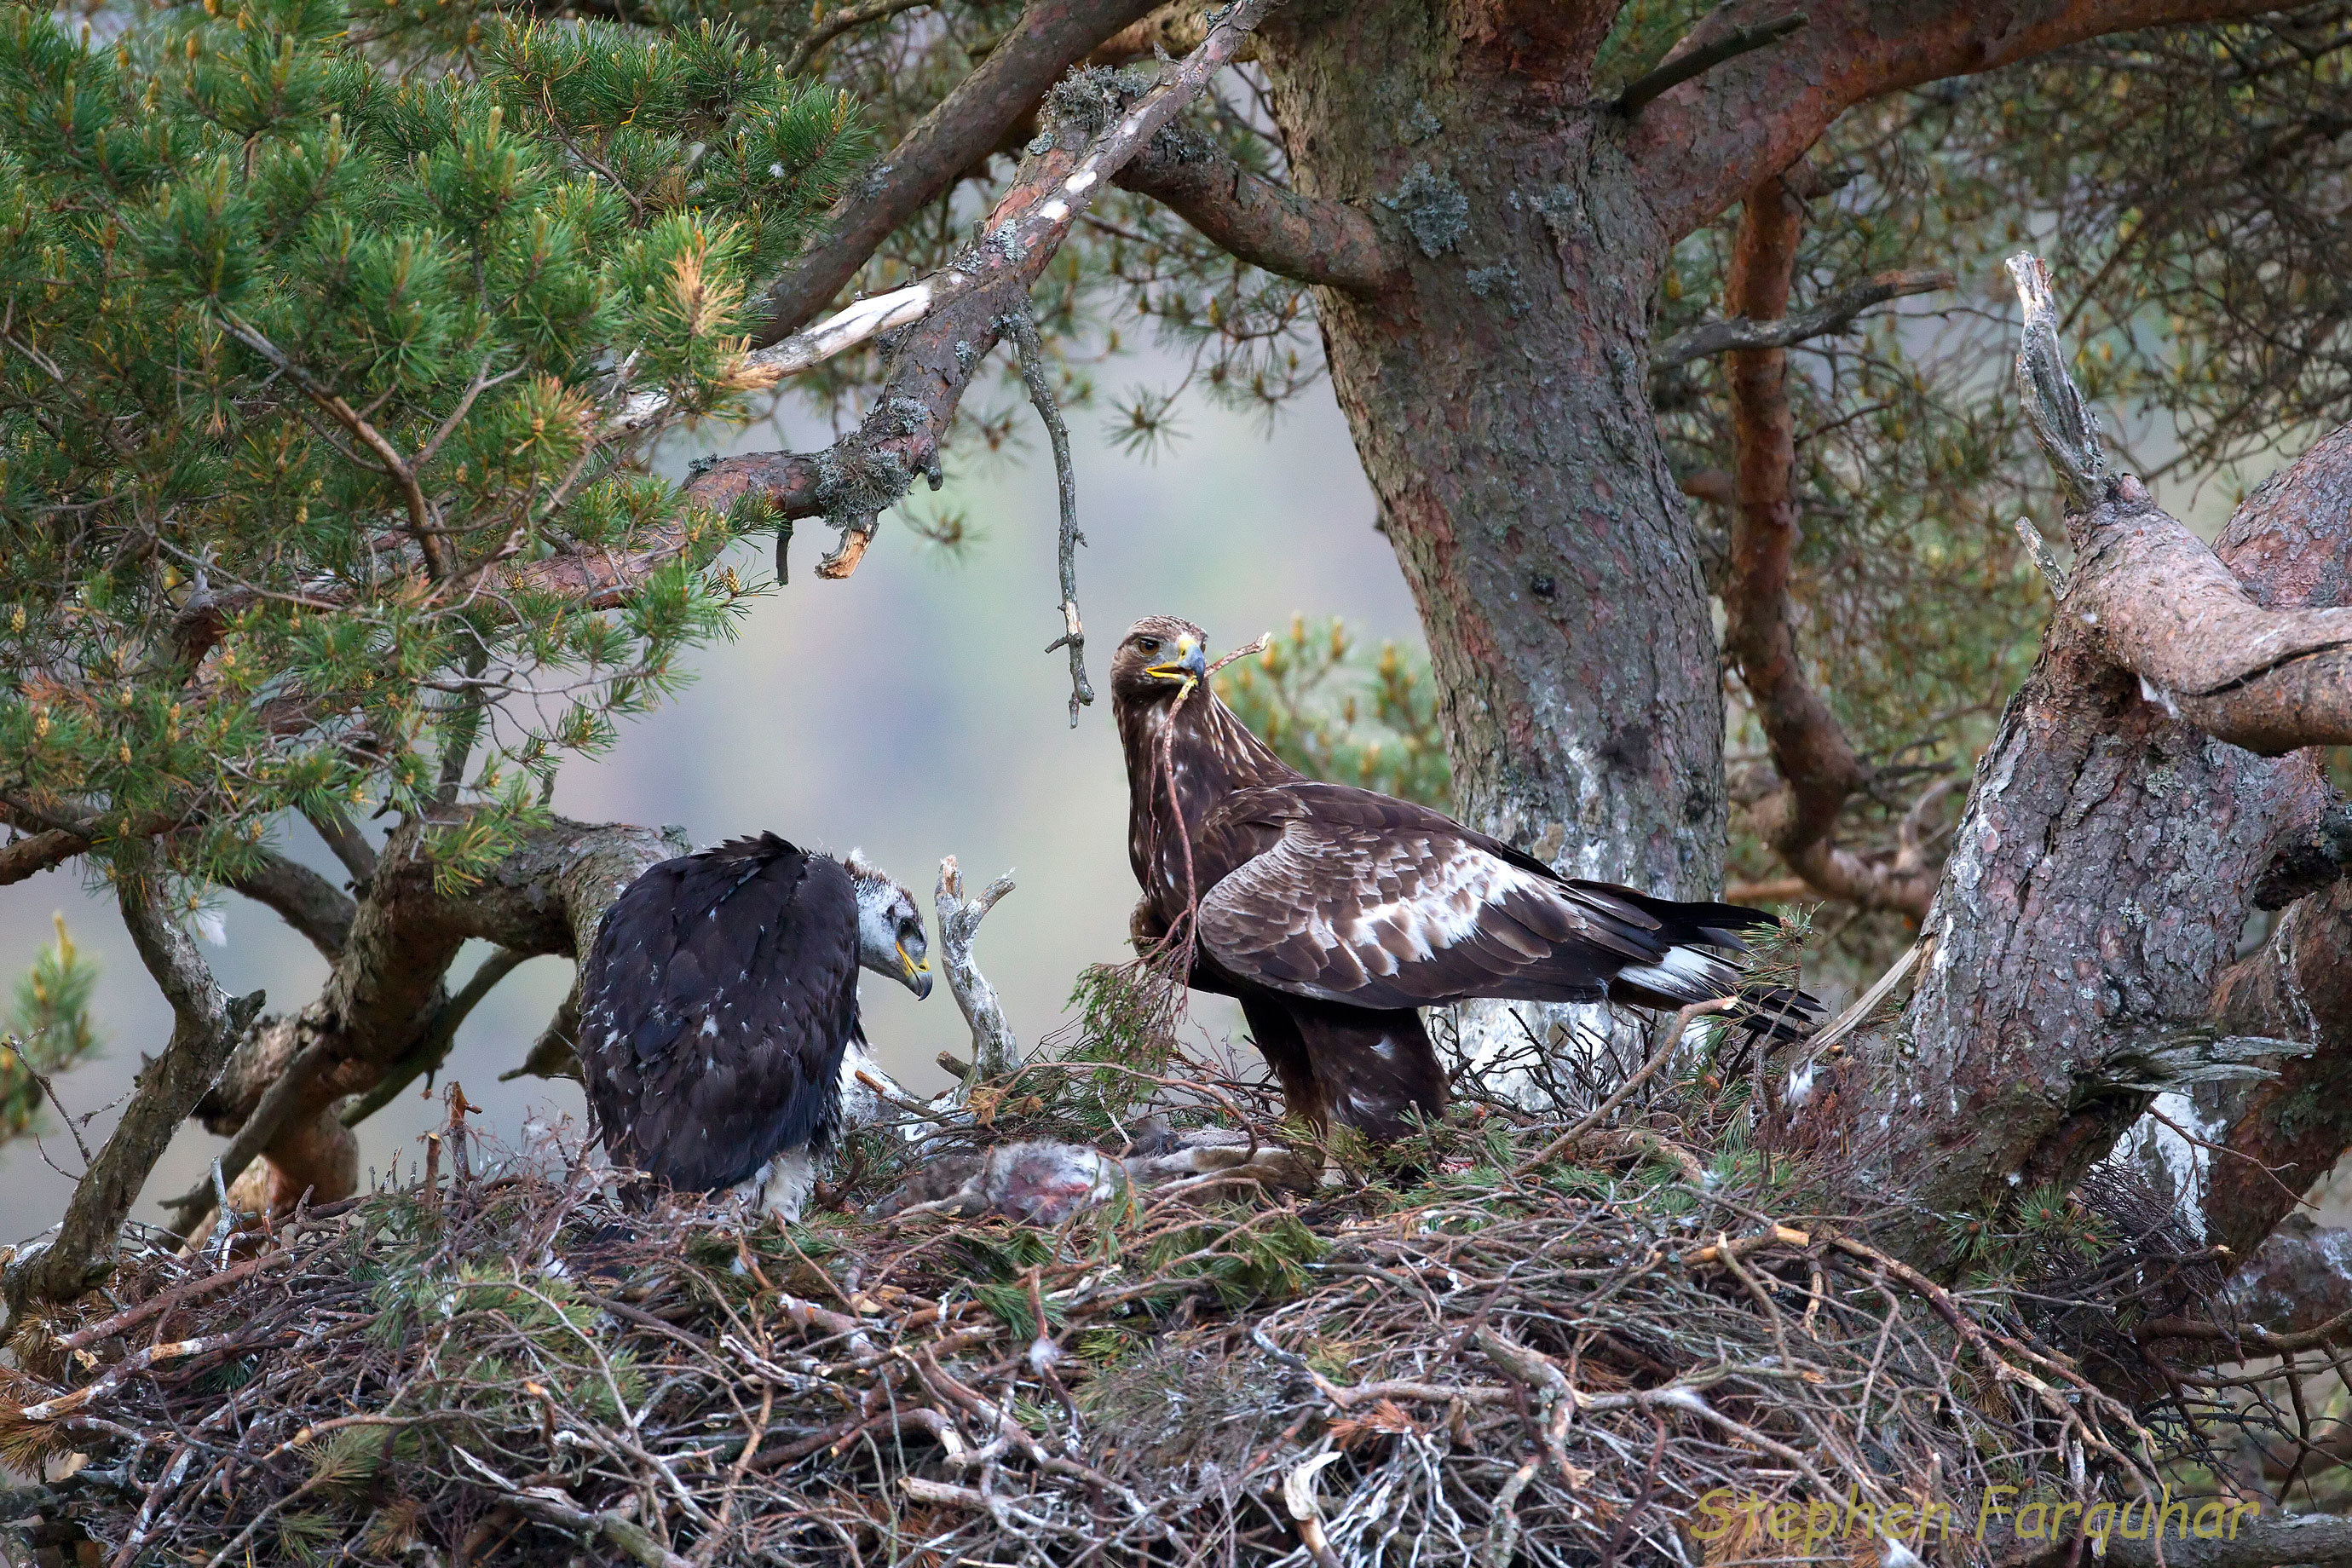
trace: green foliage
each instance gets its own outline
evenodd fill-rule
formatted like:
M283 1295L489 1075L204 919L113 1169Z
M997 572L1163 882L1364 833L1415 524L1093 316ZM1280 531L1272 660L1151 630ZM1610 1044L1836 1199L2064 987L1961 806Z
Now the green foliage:
M1262 653L1230 667L1216 678L1216 693L1286 762L1311 776L1372 789L1444 808L1450 799L1450 765L1425 661L1412 658L1393 642L1383 643L1368 673L1355 655L1355 645L1339 617L1311 629L1303 616L1296 616L1286 635L1273 638Z
M1301 1292L1307 1283L1307 1267L1323 1258L1326 1241L1290 1211L1278 1211L1251 1215L1251 1223L1224 1226L1196 1226L1175 1228L1155 1237L1144 1253L1144 1272L1173 1281L1197 1279L1207 1283L1227 1309L1285 1300Z
M794 79L731 29L705 26L672 36L480 20L474 73L395 75L356 49L334 0L254 0L231 13L163 11L105 44L77 40L28 7L0 12L0 750L15 813L113 836L174 823L173 868L221 879L248 865L273 814L381 804L442 825L435 845L445 885L478 875L538 813L561 756L608 744L616 717L644 710L680 681L679 654L726 629L740 584L705 570L748 523L688 505L672 486L632 468L677 421L733 412L766 379L742 359L749 283L798 243L866 145L845 97Z
M47 1095L39 1081L71 1068L94 1051L100 1040L87 1010L99 976L95 963L79 954L61 915L53 916L57 940L38 952L30 969L17 981L9 1033L0 1038L0 1142L28 1133L37 1127Z

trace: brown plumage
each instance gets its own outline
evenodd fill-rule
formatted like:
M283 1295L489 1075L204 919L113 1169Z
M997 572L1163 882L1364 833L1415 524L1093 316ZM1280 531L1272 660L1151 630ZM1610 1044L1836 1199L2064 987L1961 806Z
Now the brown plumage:
M1113 656L1110 686L1130 780L1129 859L1143 892L1130 927L1139 945L1181 933L1186 910L1198 907L1191 984L1239 999L1254 1037L1280 1079L1290 1112L1319 1126L1339 1121L1384 1142L1443 1111L1446 1082L1417 1009L1478 997L1559 1002L1616 1001L1664 1009L1739 993L1741 929L1776 925L1773 915L1736 905L1664 901L1614 885L1569 879L1533 858L1426 807L1374 792L1310 780L1286 764L1207 689L1204 634L1178 617L1153 616L1133 626ZM1789 1035L1809 1026L1820 1005L1802 994L1777 993L1754 1012L1757 1026Z

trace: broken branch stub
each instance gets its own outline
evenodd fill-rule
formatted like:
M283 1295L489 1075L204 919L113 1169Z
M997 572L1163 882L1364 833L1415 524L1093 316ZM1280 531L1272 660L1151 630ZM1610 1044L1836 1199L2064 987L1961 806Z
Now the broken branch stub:
M2063 612L2082 627L2101 658L2139 677L2142 696L2171 719L2265 757L2315 745L2352 743L2352 606L2325 605L2291 609L2266 605L2210 546L2157 505L2138 478L2112 471L2099 447L2097 425L2066 370L2046 273L2037 257L2022 252L2009 261L2026 315L2016 366L2020 399L2065 497L2065 526L2076 555L2063 590Z
M972 952L980 923L992 908L1015 887L1010 873L1001 876L973 899L967 899L957 858L950 855L941 860L935 901L940 928L942 966L950 988L971 1032L974 1053L971 1072L965 1086L1009 1076L1021 1066L1021 1051L994 989L980 971Z
M2065 495L2069 511L2088 510L2104 498L2111 475L2099 445L2097 423L2067 372L2056 330L2056 312L2046 269L2038 256L2021 251L2006 262L2023 307L2024 321L2015 370L2022 407Z

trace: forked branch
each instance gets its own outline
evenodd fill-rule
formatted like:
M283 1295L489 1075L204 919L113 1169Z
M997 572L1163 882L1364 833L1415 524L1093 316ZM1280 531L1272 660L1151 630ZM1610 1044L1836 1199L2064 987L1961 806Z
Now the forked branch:
M998 879L975 898L967 898L959 864L951 855L941 861L935 900L940 938L942 968L953 996L971 1028L975 1054L967 1084L1007 1078L1021 1066L1021 1050L996 993L977 966L972 949L981 922L996 903L1015 888L1009 873Z
M788 519L822 515L842 531L840 545L818 567L819 575L839 578L854 573L883 510L896 503L920 473L939 483L938 449L973 373L1000 339L1005 316L1025 307L1027 292L1105 184L1157 136L1237 52L1273 0L1237 0L1211 26L1202 45L1088 138L1066 126L1041 138L981 227L981 238L932 278L867 306L904 299L894 319L912 328L895 346L884 392L857 432L814 458L763 454L719 460L701 471L688 489L696 500L722 509L748 493L762 496ZM593 593L602 584L632 581L676 553L664 544L626 562L580 557L562 564L561 593Z
M769 289L770 323L758 339L763 345L785 337L830 301L893 232L982 161L1066 71L1108 37L1152 9L1152 0L1033 0L984 61L913 128L837 207L831 227Z

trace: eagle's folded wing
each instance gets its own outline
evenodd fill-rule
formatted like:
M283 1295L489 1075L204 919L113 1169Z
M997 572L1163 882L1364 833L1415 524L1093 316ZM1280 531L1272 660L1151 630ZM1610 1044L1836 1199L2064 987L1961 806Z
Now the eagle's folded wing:
M609 910L583 974L579 1049L605 1138L618 1155L682 1189L709 1190L746 1180L780 1148L807 1142L834 1104L825 1075L836 1071L840 1049L856 1027L856 890L837 863L772 839L738 842L759 853L709 852L650 868Z
M1372 1008L1414 1007L1483 996L1538 1001L1599 1001L1616 988L1679 1002L1730 994L1739 983L1738 941L1726 930L1675 918L1682 909L1743 915L1724 906L1677 906L1600 884L1572 882L1426 808L1346 786L1304 784L1236 792L1205 825L1204 840L1229 842L1254 835L1263 847L1218 880L1199 906L1200 942L1216 961L1236 975L1295 994Z

